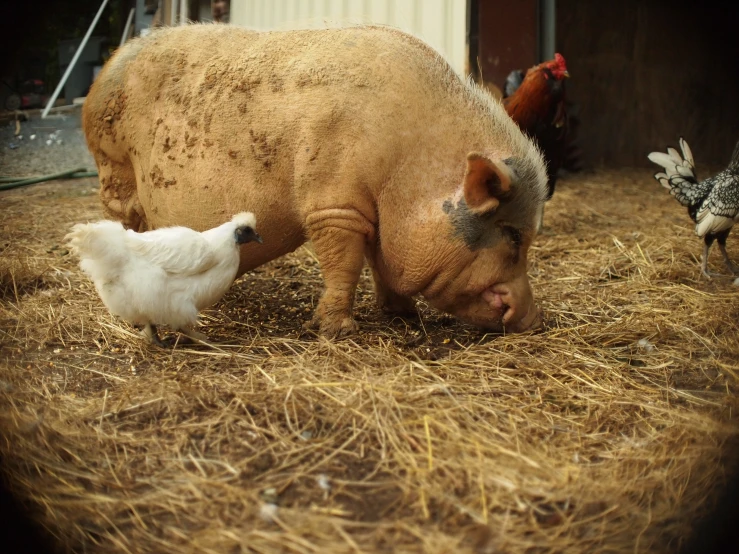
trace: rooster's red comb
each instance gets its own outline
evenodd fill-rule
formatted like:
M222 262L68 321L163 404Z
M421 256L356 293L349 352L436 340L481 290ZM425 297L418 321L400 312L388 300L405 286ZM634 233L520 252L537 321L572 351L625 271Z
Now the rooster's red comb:
M565 58L559 53L554 53L554 59L548 62L545 62L545 66L551 71L555 78L560 79L569 76L566 64Z

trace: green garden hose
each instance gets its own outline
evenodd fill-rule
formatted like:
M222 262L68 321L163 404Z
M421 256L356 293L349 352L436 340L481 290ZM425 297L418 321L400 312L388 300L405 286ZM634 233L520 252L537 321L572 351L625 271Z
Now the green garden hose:
M99 174L95 171L89 171L85 168L77 168L79 169L70 170L54 174L20 179L17 177L0 176L0 191L10 190L16 188L52 180L61 179L94 177Z

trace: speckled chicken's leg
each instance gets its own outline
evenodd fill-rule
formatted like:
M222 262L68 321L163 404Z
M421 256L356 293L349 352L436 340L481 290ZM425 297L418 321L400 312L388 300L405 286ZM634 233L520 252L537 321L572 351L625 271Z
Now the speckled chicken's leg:
M722 235L717 238L718 245L721 252L723 256L728 269L734 275L739 274L739 270L732 262L730 258L726 249L726 241L728 236L728 232Z
M705 241L702 257L701 268L701 272L706 278L710 279L716 274L709 273L707 269L708 258L711 245L711 242Z
M717 277L722 275L720 273L708 272L707 266L709 255L710 249L714 241L717 238L716 235L708 234L704 236L704 248L702 258L701 267L701 271L704 276L709 279L713 277Z

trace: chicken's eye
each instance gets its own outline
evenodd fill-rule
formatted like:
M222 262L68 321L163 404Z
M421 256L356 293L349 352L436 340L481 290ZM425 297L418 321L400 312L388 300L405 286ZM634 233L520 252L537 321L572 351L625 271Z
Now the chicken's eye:
M503 226L503 231L512 244L517 248L521 246L522 240L521 235L521 231L511 226Z

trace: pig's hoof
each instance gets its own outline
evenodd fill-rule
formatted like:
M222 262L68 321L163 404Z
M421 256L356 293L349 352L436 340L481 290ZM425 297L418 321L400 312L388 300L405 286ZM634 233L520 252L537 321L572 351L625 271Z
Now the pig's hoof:
M350 317L333 320L325 320L320 323L320 333L325 336L335 338L347 336L354 333L358 330L358 324Z
M302 329L308 331L314 331L320 329L320 318L314 316L311 320L305 321L302 325Z

